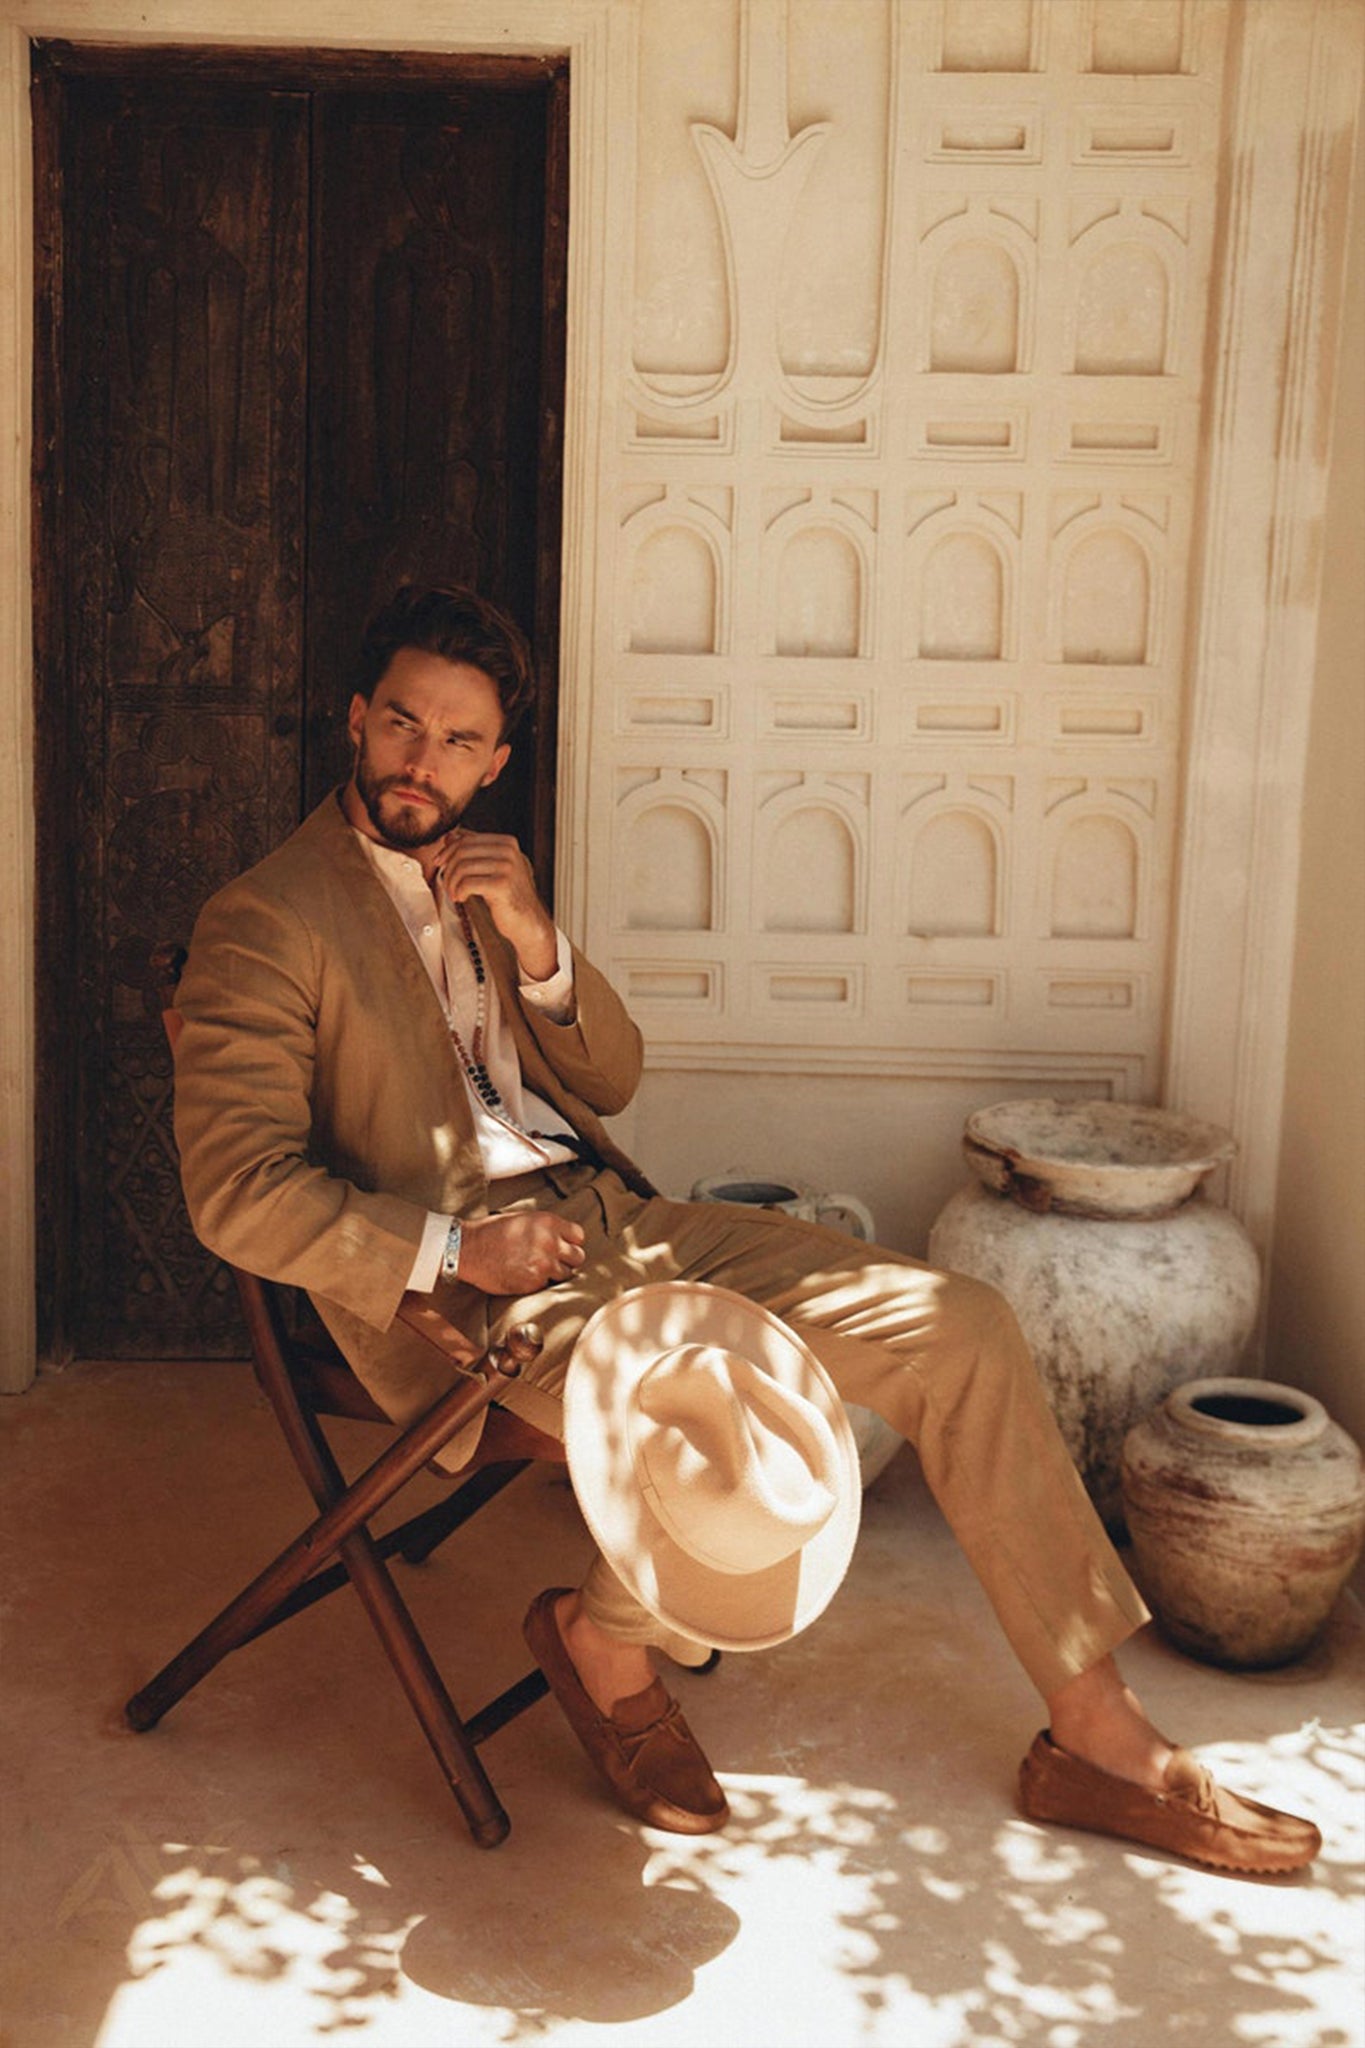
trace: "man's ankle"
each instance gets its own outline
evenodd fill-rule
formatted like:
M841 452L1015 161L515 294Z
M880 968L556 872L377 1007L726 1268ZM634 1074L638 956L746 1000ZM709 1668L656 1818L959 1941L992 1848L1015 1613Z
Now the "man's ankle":
M1151 1723L1137 1698L1124 1684L1109 1659L1085 1674L1050 1699L1051 1734L1059 1748L1107 1772L1155 1790L1160 1787L1173 1747Z
M587 1693L599 1710L610 1715L620 1701L646 1689L655 1675L647 1650L641 1645L624 1643L606 1634L584 1611L578 1591L565 1595L556 1608L556 1622L563 1644Z

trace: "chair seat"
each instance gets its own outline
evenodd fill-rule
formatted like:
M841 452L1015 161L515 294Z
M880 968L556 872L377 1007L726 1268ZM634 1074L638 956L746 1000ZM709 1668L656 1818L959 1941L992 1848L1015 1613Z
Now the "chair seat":
M296 1382L314 1412L392 1427L391 1419L374 1400L320 1323L306 1326L291 1339ZM450 1478L464 1478L488 1465L514 1461L567 1462L563 1442L495 1402L488 1408L478 1446L471 1460L456 1473L442 1474Z

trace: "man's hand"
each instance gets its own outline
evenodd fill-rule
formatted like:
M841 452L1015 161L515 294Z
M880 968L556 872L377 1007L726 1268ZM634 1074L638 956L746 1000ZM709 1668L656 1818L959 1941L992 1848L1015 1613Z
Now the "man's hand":
M458 826L448 837L431 871L453 903L462 903L475 894L483 898L500 933L513 945L523 977L529 981L547 981L557 969L557 948L554 924L537 894L532 870L515 837L473 832Z
M585 1262L583 1227L542 1211L523 1211L464 1223L457 1277L482 1291L494 1295L520 1295L570 1278Z

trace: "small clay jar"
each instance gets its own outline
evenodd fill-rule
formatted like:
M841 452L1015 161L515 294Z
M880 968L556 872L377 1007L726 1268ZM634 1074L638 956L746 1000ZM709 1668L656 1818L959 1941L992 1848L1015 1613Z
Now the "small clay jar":
M1312 1396L1285 1385L1240 1377L1193 1380L1175 1389L1126 1435L1119 1473L1137 1580L1163 1629L1180 1648L1205 1661L1234 1668L1270 1668L1300 1657L1320 1634L1365 1540L1365 1470L1358 1447Z

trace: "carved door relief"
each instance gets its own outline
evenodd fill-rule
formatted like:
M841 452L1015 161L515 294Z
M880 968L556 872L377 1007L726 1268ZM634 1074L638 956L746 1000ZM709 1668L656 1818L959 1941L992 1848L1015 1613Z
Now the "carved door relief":
M51 1355L231 1356L243 1343L225 1274L194 1242L181 1201L172 1132L170 1064L148 985L148 954L158 939L186 936L206 895L278 843L344 769L343 717L356 638L369 608L403 579L468 580L511 608L534 637L542 683L535 738L484 820L520 834L551 884L565 168L564 74L541 63L453 68L240 58L218 53L103 53L48 46L34 67L39 218L36 585L40 896L40 1315Z
M602 550L612 601L600 614L586 755L584 872L611 874L613 891L577 889L586 941L631 1004L659 1069L965 1080L1003 1093L1049 1080L1144 1100L1159 1084L1176 845L1187 610L1230 9L1218 0L715 0L708 37L680 44L667 0L643 0L638 78L639 166L628 328L614 360L619 425L603 462Z

